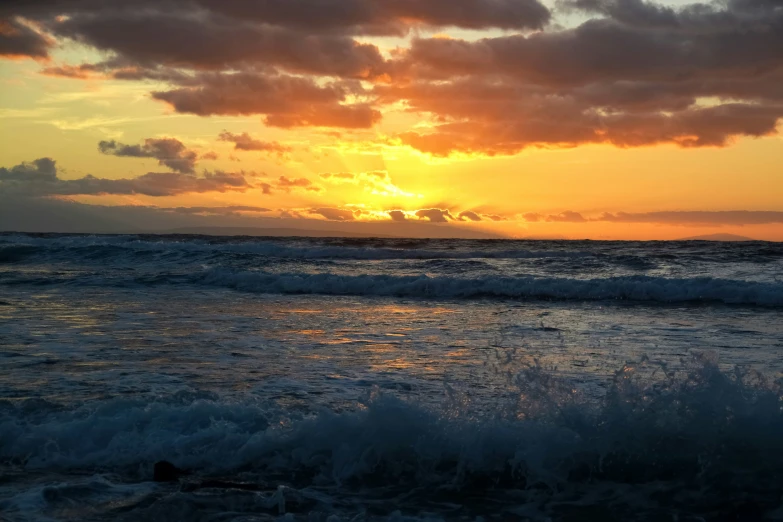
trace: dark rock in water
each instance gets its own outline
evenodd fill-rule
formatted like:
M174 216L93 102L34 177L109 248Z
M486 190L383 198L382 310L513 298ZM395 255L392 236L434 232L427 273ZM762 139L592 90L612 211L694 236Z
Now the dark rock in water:
M154 468L153 480L156 482L169 482L178 480L183 473L183 471L168 461L160 461L155 463Z

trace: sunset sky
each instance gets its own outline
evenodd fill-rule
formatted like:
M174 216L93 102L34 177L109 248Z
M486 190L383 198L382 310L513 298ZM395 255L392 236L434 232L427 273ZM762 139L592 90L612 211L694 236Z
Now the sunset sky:
M781 0L735 0L707 3L650 3L639 0L341 0L69 0L11 1L0 3L0 205L0 229L22 229L32 207L40 219L28 228L57 227L64 214L90 210L97 219L147 215L134 226L143 229L196 225L320 228L326 220L335 231L355 222L385 223L389 234L440 229L442 234L459 236L478 231L501 236L612 239L674 239L720 232L783 241L783 20Z

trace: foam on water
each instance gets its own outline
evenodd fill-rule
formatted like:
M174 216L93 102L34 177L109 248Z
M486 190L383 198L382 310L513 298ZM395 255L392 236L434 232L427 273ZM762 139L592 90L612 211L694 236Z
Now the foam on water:
M4 520L329 520L492 520L586 520L783 520L783 394L779 375L783 297L783 246L770 243L736 243L288 239L0 234L0 395L0 518ZM168 460L184 470L179 480L165 484L150 482L155 461ZM711 357L687 358L703 347L720 353L724 367Z
M168 459L200 479L213 476L264 484L273 490L280 485L307 496L307 511L345 513L340 499L354 498L354 510L372 500L392 512L396 496L408 491L407 506L423 512L432 498L459 507L462 514L485 511L498 495L515 497L509 512L538 511L539 515L555 516L572 495L616 483L619 494L634 490L636 496L595 499L596 506L640 513L675 513L706 516L750 501L761 514L779 509L783 474L783 383L740 369L723 374L709 357L697 358L681 373L645 361L619 369L606 395L599 401L585 399L571 385L536 365L509 374L509 388L499 397L495 411L474 411L455 391L438 411L375 392L355 410L293 417L255 403L225 402L217 396L179 396L148 401L119 399L68 407L45 403L5 402L0 411L0 461L29 471L111 473L130 483L150 478L152 462ZM3 501L0 507L12 514L32 509L45 513L50 499L40 490L45 502L30 502L30 490ZM164 496L144 508L153 513L172 499ZM77 498L84 493L79 488L59 494ZM739 489L743 492L741 502L725 492ZM212 508L228 509L224 499ZM648 498L650 483L658 496Z

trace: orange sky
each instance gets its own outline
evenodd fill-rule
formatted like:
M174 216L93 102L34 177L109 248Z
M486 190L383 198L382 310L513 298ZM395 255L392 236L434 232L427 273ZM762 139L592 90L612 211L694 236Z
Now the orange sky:
M122 3L73 0L0 7L0 193L0 198L72 201L76 204L176 208L183 215L244 218L249 225L272 226L279 217L306 229L311 220L435 223L459 236L467 229L506 236L611 239L670 239L720 233L783 241L783 143L779 134L783 112L783 13L760 2L735 0L699 14L686 6L628 2L540 4L537 0L434 0L428 4L403 0L343 0L345 9L329 10L326 0L248 2L201 0L175 1L166 11L147 0Z

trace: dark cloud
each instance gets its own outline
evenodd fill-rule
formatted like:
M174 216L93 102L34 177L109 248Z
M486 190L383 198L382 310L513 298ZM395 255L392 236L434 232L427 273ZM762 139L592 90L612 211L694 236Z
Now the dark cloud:
M269 212L273 210L264 207L246 206L225 206L221 207L177 207L161 209L167 211L181 214L198 215L233 216L243 215L241 213L260 213Z
M49 28L57 35L67 37L100 50L112 52L126 60L145 65L161 65L181 68L219 70L261 65L279 67L291 72L352 78L370 78L383 73L385 62L376 46L357 42L349 37L338 35L310 34L280 26L236 20L216 15L196 16L185 8L181 11L145 10L132 11L119 9L115 12L104 11L99 13L77 14L49 24Z
M322 190L321 187L314 185L312 181L306 178L297 178L293 179L285 176L280 176L277 184L277 188L289 192L294 189L302 189L307 191L318 192Z
M431 115L436 125L430 132L414 131L400 134L399 140L421 151L443 156L456 152L489 154L513 154L529 146L568 147L589 143L603 143L631 147L668 143L685 147L724 146L743 136L758 137L776 133L783 109L783 13L777 0L734 0L692 5L677 9L639 0L572 0L569 5L600 16L572 28L486 38L474 41L438 38L415 39L409 49L400 51L392 68L395 82L374 88L381 104L405 103L409 111Z
M195 172L195 166L199 155L194 151L187 149L182 142L174 138L163 138L159 139L149 138L141 145L127 145L113 141L102 141L98 143L99 152L105 154L123 157L153 158L158 160L159 164L167 167L176 172L191 174Z
M356 211L348 209L332 208L318 208L309 210L310 214L320 215L329 220L336 221L351 221L356 219Z
M423 209L416 211L415 215L420 219L427 219L432 222L441 223L445 223L449 220L455 220L454 216L446 209L430 208L432 209Z
M436 27L451 26L473 29L487 29L491 28L512 29L540 28L549 20L550 12L536 0L429 0L425 2L417 0L303 0L248 2L236 1L200 0L200 4L232 16L303 29L309 32L338 31L344 33L386 35L392 34L403 35L412 25L424 25Z
M747 102L728 102L705 106L691 105L695 98L683 103L670 103L672 97L661 107L655 107L656 101L627 100L623 107L601 108L595 105L596 90L587 88L560 93L527 87L516 87L511 83L495 83L477 79L441 84L416 83L405 87L378 87L383 100L394 98L406 98L411 111L436 114L446 122L437 124L428 132L409 131L397 136L402 142L421 151L440 156L461 152L488 154L513 154L532 146L548 146L569 147L593 143L611 144L622 148L661 144L672 144L682 147L724 146L741 136L759 137L775 134L778 121L783 115L783 103L775 101L764 103L757 99Z
M447 156L453 153L514 154L528 147L571 147L593 143L627 147L672 144L682 147L723 147L742 137L760 137L775 134L783 112L783 13L779 0L722 0L672 7L643 0L559 0L560 9L577 10L591 18L572 28L548 25L551 13L536 0L183 0L116 2L93 0L42 0L34 2L10 2L0 7L0 16L11 29L0 34L44 38L14 15L24 16L61 40L69 38L108 53L109 59L98 64L61 65L45 68L44 73L82 79L98 75L110 78L158 82L152 97L171 106L176 112L200 115L259 115L266 125L284 128L315 127L366 129L381 121L381 109L394 105L431 118L433 125L398 134L397 141L431 155ZM399 48L384 56L376 46L357 39L365 35L401 35L416 26L514 30L479 39L414 38L409 48ZM43 43L37 52L41 57L51 43Z
M203 153L200 157L200 159L205 160L219 160L219 156L216 152L212 151L208 151L210 152Z
M243 192L256 187L243 173L232 173L220 171L206 172L199 176L178 172L148 173L135 178L112 179L100 178L90 175L78 179L66 180L58 178L55 162L48 158L42 158L30 163L24 163L8 169L4 168L0 169L0 193L14 195L39 196L70 195L132 195L137 194L158 197L179 195L189 193L224 192Z
M569 211L565 211L558 214L550 215L546 217L546 221L551 222L563 222L578 223L585 222L588 220L578 212Z
M453 26L471 29L540 29L550 20L549 10L536 0L430 0L423 2L415 0L263 0L250 2L246 0L137 0L131 2L107 2L103 0L39 0L28 2L6 0L5 5L0 6L0 15L17 14L52 21L57 14L107 23L114 18L153 17L179 17L196 24L206 19L219 19L228 24L260 25L287 29L302 35L405 35L411 27L420 26L440 27Z
M52 182L57 181L57 171L56 162L49 158L41 158L29 163L24 163L14 166L9 169L5 168L0 168L0 182Z
M783 15L772 8L758 12L748 20L734 18L732 11L724 11L726 18L711 10L689 24L680 24L675 27L648 28L644 30L608 19L592 19L572 29L521 35L514 35L470 41L435 38L415 40L402 63L415 73L441 75L500 74L537 84L553 87L583 85L598 81L632 81L704 79L727 73L742 73L759 77L780 67L783 54L781 50Z
M203 116L218 115L264 115L266 125L286 128L304 126L359 128L368 128L380 121L381 113L364 103L344 104L347 97L357 93L358 86L343 82L319 85L313 79L284 75L246 72L229 74L201 74L191 79L188 86L166 91L152 92L153 98L168 103L178 112Z
M463 211L457 216L457 220L462 221L470 220L475 222L482 221L482 217L475 212L471 211Z
M225 131L219 135L219 140L234 143L234 150L267 152L267 153L279 155L279 156L291 151L292 149L277 142L270 142L264 141L254 138L246 132L241 134L236 134Z
M45 36L37 32L27 25L21 23L19 19L15 18L3 18L0 12L0 57L13 58L23 58L48 59L49 55L49 49L52 44L51 40Z
M406 215L403 211L399 210L390 210L392 211L388 211L388 213L392 221L398 222L402 222L407 220L407 216Z
M524 220L528 222L539 222L541 221L545 218L542 214L533 212L529 212L524 214L523 215Z

